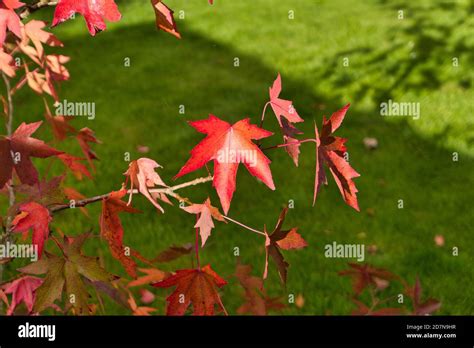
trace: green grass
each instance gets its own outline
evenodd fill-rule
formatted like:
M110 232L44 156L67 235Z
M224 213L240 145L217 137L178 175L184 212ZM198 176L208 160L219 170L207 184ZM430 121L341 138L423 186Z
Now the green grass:
M287 226L297 226L310 246L302 251L284 253L291 265L286 291L280 285L273 265L267 285L270 295L302 294L306 300L303 308L289 307L284 314L348 314L354 308L349 299L351 287L349 279L338 277L337 272L345 268L347 260L324 258L324 245L331 242L376 244L379 252L366 255L366 261L378 267L387 268L412 282L419 275L425 294L442 300L441 314L474 314L474 293L467 290L474 287L472 215L474 156L473 94L468 55L460 46L461 64L455 71L440 64L452 58L437 41L424 61L406 62L407 52L389 38L393 36L417 42L418 31L401 31L410 24L401 23L398 31L397 10L382 1L339 0L335 1L294 0L291 4L273 0L237 1L219 1L212 7L201 1L168 0L175 12L185 11L185 20L177 20L183 39L179 41L154 28L153 12L147 3L120 4L124 19L93 39L88 35L81 17L54 30L67 46L61 51L72 57L69 67L72 79L61 87L60 96L71 101L94 101L97 114L95 121L75 120L75 127L91 127L104 144L96 147L100 160L94 181L67 181L88 197L119 188L128 164L124 160L124 153L129 151L134 159L143 156L135 150L138 145L150 146L150 152L145 155L165 166L159 173L168 184L187 159L189 152L202 137L185 122L206 117L210 112L232 122L249 116L256 124L268 96L268 88L280 71L283 81L283 97L291 100L306 123L300 127L309 137L314 119L320 124L323 117L350 101L352 106L338 134L347 138L351 164L362 176L355 181L359 191L360 214L345 205L332 178L319 196L315 207L311 207L314 170L314 147L308 143L303 145L299 169L282 150L269 152L276 191L272 192L241 168L230 215L253 227L273 226L283 205L293 199L296 207L288 213ZM166 205L165 215L159 215L144 198L136 196L133 202L144 214L123 216L126 243L151 258L170 245L192 242L194 217ZM209 263L223 277L230 278L236 263L232 248L240 247L242 262L253 264L256 276L263 270L264 254L262 239L236 226L219 224L201 253L202 263ZM93 206L90 221L78 211L69 211L56 215L55 224L71 235L92 229L97 233L99 206ZM380 116L378 102L388 99L421 102L421 119L415 120L406 118L388 119ZM42 119L42 100L25 89L17 95L16 123ZM101 253L110 271L125 274L103 244L90 243L89 254ZM240 302L239 291L232 282L223 292L223 300L229 312L234 313ZM209 195L218 202L211 185L181 192L197 202ZM363 137L377 137L380 146L374 151L365 150ZM457 36L473 38L472 21L457 30ZM439 233L445 236L447 245L438 248L432 239ZM170 264L170 269L189 267L189 258ZM159 289L156 306L162 311L166 292ZM72 141L62 148L80 155L76 144ZM108 302L107 314L125 313ZM449 17L451 8L445 8L433 21ZM267 129L278 131L269 111ZM407 66L411 69L407 78L397 80ZM182 181L206 174L203 170L178 181ZM452 246L460 247L459 257L452 256ZM350 57L350 67L342 67L343 57ZM459 152L459 162L452 162L453 152ZM180 115L177 108L185 104L186 114ZM123 62L129 56L132 67L125 68ZM397 209L398 199L404 200L404 209ZM288 20L289 10L294 10L295 20ZM430 84L430 76L438 77L438 83ZM239 68L233 65L236 56L240 61Z

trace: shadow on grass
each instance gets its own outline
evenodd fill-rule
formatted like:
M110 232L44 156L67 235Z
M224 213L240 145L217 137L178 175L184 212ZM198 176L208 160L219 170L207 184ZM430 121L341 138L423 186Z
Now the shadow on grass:
M419 274L428 294L443 299L443 314L473 314L473 308L464 308L456 301L463 296L470 296L461 287L445 286L462 282L472 289L473 269L461 265L472 261L465 253L456 258L446 256L450 251L435 247L433 240L435 233L445 234L449 244L473 248L471 235L472 217L462 214L472 203L474 162L465 158L453 163L452 154L415 135L405 122L385 122L376 110L362 110L355 97L346 119L338 134L347 138L351 164L363 175L357 181L361 210L359 214L344 204L332 179L322 192L315 207L311 207L314 171L314 148L303 145L299 168L294 167L289 157L282 151L268 152L277 192L270 191L240 168L230 215L254 227L273 226L283 205L290 200L295 201L295 209L289 213L288 225L298 226L310 245L306 250L286 253L290 263L288 293L303 293L307 303L301 310L290 306L286 313L321 314L348 314L353 307L347 297L350 282L337 276L337 272L345 267L346 260L324 258L324 245L331 242L375 244L379 252L366 256L366 261L385 267L412 280ZM187 160L189 151L202 139L185 121L207 117L209 112L232 122L248 116L257 124L263 106L268 99L268 88L278 74L256 60L181 28L185 39L178 41L156 30L149 23L122 30L110 31L86 41L83 37L65 42L65 53L74 58L70 65L72 80L63 86L62 96L72 101L96 101L97 117L94 121L77 120L76 127L90 126L105 145L96 147L100 159L95 183L86 182L77 187L86 195L107 192L120 186L127 164L123 159L125 151L132 153L132 158L148 156L165 166L161 173L165 182L171 183L171 178ZM150 257L170 245L193 241L193 218L169 206L164 216L159 215L139 196L133 201L145 214L123 217L126 243ZM264 260L263 240L231 225L218 225L202 253L203 262L209 262L218 273L229 278L236 261L233 252L235 247L240 248L242 262L253 264L255 275L261 272ZM313 118L320 124L322 117L342 106L332 104L338 97L335 89L334 100L307 92L312 89L290 76L283 76L283 98L292 99L298 112L307 121L300 127L310 138ZM234 313L241 301L238 290L231 284L225 292L224 300L229 311ZM92 225L97 232L96 219L80 222L65 214L61 216L63 225L86 230ZM182 192L197 202L209 195L217 203L216 195L210 186ZM272 265L268 285L270 293L282 294L275 270ZM374 151L365 150L362 141L367 136L378 138L380 146ZM40 104L28 103L28 96L24 95L22 111L36 115ZM265 127L277 132L275 119L269 110ZM120 275L124 272L106 255L106 263ZM147 145L151 151L145 155L137 152L137 145ZM178 261L176 268L189 266L189 260ZM203 170L182 180L206 174ZM404 209L396 208L400 199L404 201ZM185 115L178 113L184 105ZM280 142L279 133L273 141ZM238 57L239 67L233 66ZM130 59L130 68L124 65Z
M356 100L359 100L369 95L377 104L397 95L412 92L420 93L430 90L435 90L447 83L453 83L467 89L472 87L473 75L468 63L474 61L474 46L471 38L474 31L473 23L470 19L474 11L474 2L467 3L443 2L416 2L379 0L380 4L399 18L389 29L385 42L378 42L353 50L339 52L335 57L349 57L364 67L361 74L354 75L347 69L341 69L333 64L333 68L320 73L321 78L333 80L341 94L350 87ZM335 61L333 56L329 61Z

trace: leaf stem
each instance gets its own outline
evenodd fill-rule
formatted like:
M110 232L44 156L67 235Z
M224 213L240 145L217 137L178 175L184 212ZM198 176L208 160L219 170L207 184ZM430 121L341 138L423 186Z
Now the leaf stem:
M265 236L265 233L261 231L254 229L242 223L227 216L223 216L224 219L240 226L252 232Z
M262 149L262 151L279 148L281 148L294 145L310 142L318 143L316 139L308 138L310 139L304 139L296 142L280 144Z
M262 112L260 124L260 128L262 128L264 122L266 110L268 106L271 102L270 101L265 104Z

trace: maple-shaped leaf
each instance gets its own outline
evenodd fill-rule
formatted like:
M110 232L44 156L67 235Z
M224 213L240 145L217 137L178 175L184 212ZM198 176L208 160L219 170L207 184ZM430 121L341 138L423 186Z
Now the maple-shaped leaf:
M271 136L272 133L249 123L249 119L241 120L232 125L210 114L208 119L190 122L191 126L199 132L206 134L206 138L193 148L191 152L191 157L174 178L177 178L203 167L209 161L214 160L214 172L213 185L216 189L225 215L229 211L231 200L236 187L236 179L239 163L243 164L251 174L259 179L271 189L275 189L269 165L271 161L267 158L256 144L251 139L257 140Z
M88 305L89 294L82 278L84 278L92 282L108 282L113 278L99 264L96 258L83 255L81 251L83 245L90 234L86 233L73 238L65 237L62 245L60 245L62 255L58 256L47 253L45 257L36 262L19 269L20 272L35 275L42 274L46 274L43 283L36 291L36 299L33 309L34 312L40 312L54 304L55 300L60 298L64 289L67 295L66 300L75 310L76 314L90 314L90 309Z
M59 97L57 93L55 85L56 83L68 80L70 76L68 70L64 65L70 60L68 56L54 54L45 56L44 58L40 60L35 51L31 53L31 46L29 50L27 45L26 47L22 47L22 50L32 59L37 62L40 66L32 71L29 71L27 63L25 64L26 80L30 88L35 92L40 95L45 93L53 97L55 101L59 102ZM40 67L44 72L40 71Z
M5 74L10 77L10 78L15 76L16 72L15 73L16 67L15 62L13 58L10 54L6 53L2 50L0 50L0 71L1 71Z
M174 245L159 253L157 257L152 260L152 262L164 263L172 261L177 259L185 255L187 255L191 253L193 249L193 244L189 243L182 246L176 246Z
M317 144L317 150L315 182L313 201L313 205L315 204L318 192L322 184L327 184L327 178L323 166L323 162L327 165L346 203L350 206L359 211L359 208L356 194L358 191L352 179L360 176L350 165L344 158L346 151L345 143L347 139L342 138L332 135L339 128L343 121L350 104L347 105L331 115L328 121L324 116L321 135L318 134L318 130L315 124L315 132Z
M211 229L215 227L212 219L227 223L223 216L216 207L212 206L209 198L202 204L194 204L190 206L181 208L189 213L198 215L197 221L194 227L199 228L202 244L202 248L205 244L207 239L211 233Z
M184 315L188 307L192 304L193 308L193 314L199 316L210 315L214 315L215 306L226 312L223 306L217 290L228 283L213 271L209 264L199 269L194 269L178 270L175 274L160 282L153 284L154 287L166 288L175 286L176 288L172 294L167 297L168 306L167 307L167 315Z
M242 314L249 313L255 315L267 315L269 310L280 310L286 307L278 298L269 298L263 287L264 283L262 278L251 275L252 269L252 265L245 265L238 263L236 268L235 275L245 292L244 297L246 302L237 309L238 314Z
M89 143L93 143L100 144L101 142L95 137L94 132L90 129L86 127L81 129L76 136L78 142L82 150L84 155L93 171L95 171L95 167L92 160L97 160L98 158L95 153L90 147Z
M23 26L22 30L23 34L23 39L21 43L21 47L28 45L30 39L31 40L36 50L37 58L39 60L43 57L44 53L44 49L42 43L52 47L64 47L63 43L53 34L44 30L47 24L46 22L37 20L31 20Z
M147 269L145 268L138 268L139 271L145 274L145 275L133 280L128 283L127 287L133 287L146 285L154 283L156 283L163 280L167 275L167 273L158 269L154 268Z
M306 247L308 244L297 231L299 228L293 228L289 230L281 230L289 208L284 208L280 214L278 221L273 231L270 235L265 231L266 236L266 240L265 244L266 248L266 260L263 278L266 279L268 274L268 258L271 257L276 264L281 281L286 285L287 276L287 272L289 265L285 260L280 250L281 249L287 250L300 249Z
M2 0L0 3L0 48L4 44L8 30L14 33L18 38L22 38L21 31L21 22L19 17L14 10L21 7L25 4L17 0Z
M438 310L441 306L441 302L435 299L430 298L423 302L421 302L421 296L422 292L421 283L417 276L415 283L413 287L405 286L405 291L407 296L411 298L413 305L413 315L429 315Z
M121 19L121 15L114 0L59 0L55 10L54 17L52 25L53 27L63 22L68 20L76 13L80 13L84 18L90 34L93 36L97 33L106 29L106 25L105 20L112 22L116 22Z
M155 186L168 187L162 180L160 176L155 172L156 168L162 168L157 162L148 158L140 158L140 159L130 162L128 170L123 174L127 176L131 183L131 191L135 188L142 194L159 210L164 213L163 208L158 204L149 191L149 189L155 187ZM132 202L133 193L130 193L129 204Z
M20 205L29 202L35 202L47 207L56 204L62 204L65 198L65 195L62 189L61 184L65 176L57 176L59 177L54 177L50 180L44 180L32 185L28 185L24 184L15 186L15 192L17 196L17 200L22 204L16 204L12 206L12 212L15 213L18 211Z
M366 287L371 286L376 289L379 279L390 281L397 278L394 274L384 269L375 268L368 264L363 264L349 263L350 269L338 272L339 275L344 276L348 276L352 277L353 281L353 291L356 296L360 295L361 293Z
M12 298L11 303L7 310L7 315L12 315L19 304L23 302L28 310L28 315L32 312L35 299L35 292L38 287L43 283L43 279L35 277L29 276L24 276L2 286L5 290L5 294L12 294Z
M30 137L41 125L42 121L28 124L22 123L15 131L12 136L6 137L7 136L0 137L0 188L3 188L7 182L12 178L12 173L14 168L21 182L27 184L32 185L38 182L38 174L30 158L31 157L45 158L61 154L62 152L55 149L47 145L43 141Z
M120 261L129 275L135 278L136 276L136 263L131 257L127 255L123 242L123 237L124 231L118 214L122 212L133 213L139 213L140 211L133 208L121 199L128 193L124 188L123 190L111 192L108 197L103 199L102 204L102 212L100 218L100 224L101 236L108 242L111 253L113 257Z
M177 29L173 14L174 12L166 5L160 0L151 0L152 5L154 9L156 18L156 24L157 28L167 32L176 37L181 39L181 36Z
M13 232L22 233L25 238L30 230L32 230L32 244L38 247L38 257L41 258L43 252L44 244L49 235L49 224L52 220L48 209L41 205L35 202L29 202L19 206L20 213L12 220Z
M92 179L92 177L89 171L85 165L80 162L84 159L67 154L62 154L57 156L69 170L73 173L77 180L82 180L84 176L90 178L88 179Z
M74 118L71 116L67 116L59 115L53 116L47 103L44 99L45 109L45 118L51 126L55 140L62 141L69 135L77 135L77 130L68 123Z
M295 137L298 134L303 134L298 129L293 126L293 123L304 122L304 121L298 114L296 110L295 110L291 101L279 98L282 88L281 77L279 73L272 86L269 90L270 100L270 105L274 112L280 127L283 134L284 144L287 144L285 150L293 160L296 166L298 166L298 162L300 150L300 144Z
M304 121L298 114L293 105L292 101L279 98L279 96L282 90L281 76L279 74L274 82L272 87L269 88L270 104L274 112L280 126L282 128L282 116L284 117L291 123L303 122Z

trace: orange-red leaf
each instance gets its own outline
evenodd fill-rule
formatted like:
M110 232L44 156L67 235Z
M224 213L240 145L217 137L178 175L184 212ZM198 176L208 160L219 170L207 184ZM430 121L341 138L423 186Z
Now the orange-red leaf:
M31 202L20 205L20 213L16 216L12 222L13 228L13 232L23 233L25 238L27 233L31 228L32 232L32 242L38 249L38 257L40 258L42 255L44 244L49 235L49 224L52 219L48 210L48 209L35 202Z
M16 130L12 136L8 137L0 137L0 188L3 188L7 181L11 179L13 170L15 170L22 183L32 185L38 182L38 174L30 158L31 157L46 158L63 153L47 145L43 141L30 137L41 125L42 121L28 124L22 123Z
M125 202L121 200L126 194L126 190L122 190L111 192L109 196L102 201L102 211L100 221L101 236L108 242L111 253L113 257L120 261L129 275L135 278L136 276L136 263L131 257L127 255L123 242L123 237L124 231L118 214L122 212L135 213L140 212L130 206Z
M157 28L167 32L176 37L181 39L181 36L177 29L173 14L174 12L160 0L152 0L152 5L155 11L156 19L156 24Z
M43 283L43 279L31 276L24 276L2 286L5 288L5 294L12 294L12 298L11 303L7 310L7 315L12 315L17 307L21 302L25 303L28 313L32 312L35 299L35 292L38 287Z
M280 249L290 250L295 249L300 249L306 247L307 243L297 231L297 228L293 228L289 230L282 230L283 224L289 208L284 208L280 214L278 221L273 231L270 235L266 233L266 260L264 274L263 278L266 279L268 272L268 258L271 257L276 264L281 281L286 285L288 266L289 268L289 263L285 261Z
M233 195L236 187L236 179L239 163L243 164L251 174L259 179L271 189L275 189L269 165L271 161L266 157L257 145L253 143L252 139L257 140L271 136L272 133L249 123L249 119L243 119L232 125L211 114L208 119L191 122L189 124L198 131L207 135L205 139L195 146L191 152L191 157L174 178L177 178L201 168L209 161L214 161L214 173L213 184L219 196L224 213L228 213Z
M167 315L184 315L188 307L192 304L194 315L214 315L215 306L226 312L223 306L217 290L228 283L219 276L211 269L210 264L200 269L195 269L179 270L172 276L160 282L153 284L155 287L166 288L175 286L176 288L172 294L167 297L168 306L167 307Z
M25 4L17 0L4 0L0 2L0 48L4 44L6 37L7 33L7 29L15 34L18 38L22 38L21 32L20 19L14 10L23 6Z
M318 130L315 124L315 132L317 143L317 150L315 182L313 201L313 205L315 204L318 192L322 184L327 184L327 178L323 166L323 162L327 165L339 189L342 196L347 204L359 211L359 207L356 194L358 191L352 179L360 176L350 165L344 158L346 150L345 144L346 140L332 135L340 126L350 105L349 103L346 106L334 113L327 121L324 116L321 135L318 134Z
M119 21L121 19L121 15L114 0L59 0L55 10L54 17L52 25L53 27L71 18L73 14L79 13L84 16L88 30L93 37L96 33L106 29L106 25L105 20L113 22Z

